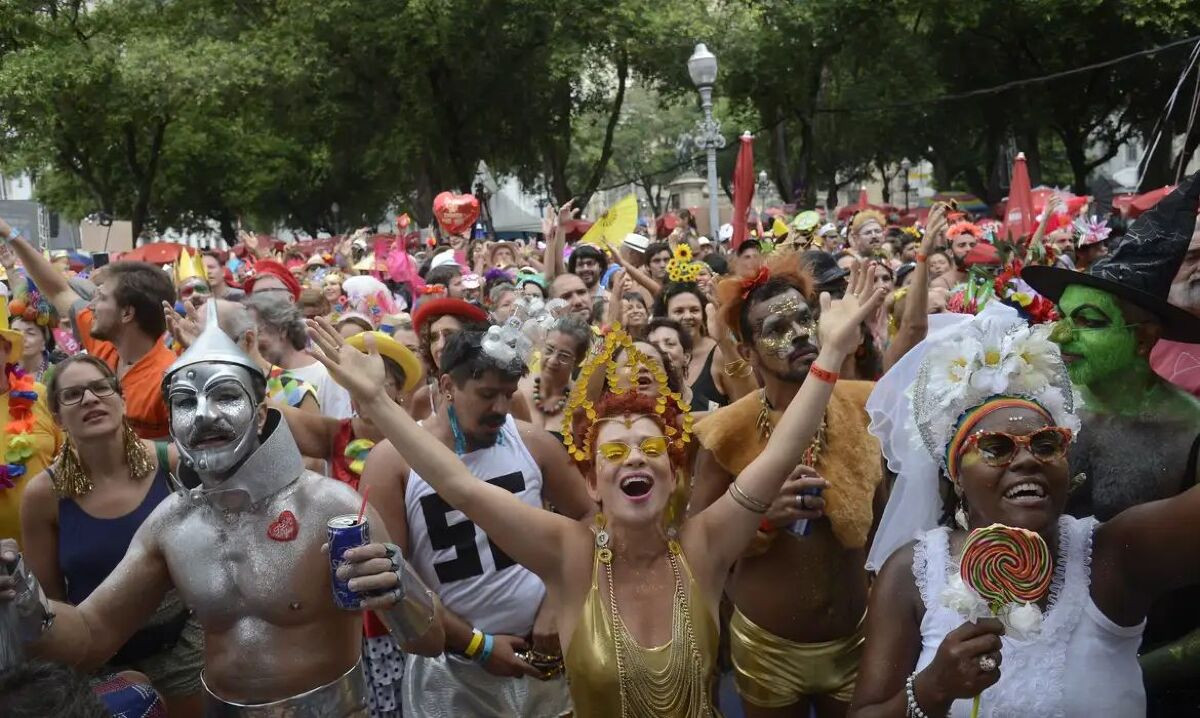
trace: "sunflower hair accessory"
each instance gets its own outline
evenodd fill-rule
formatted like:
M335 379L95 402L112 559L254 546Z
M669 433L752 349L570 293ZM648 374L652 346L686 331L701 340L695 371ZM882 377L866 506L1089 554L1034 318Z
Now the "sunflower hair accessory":
M667 264L667 275L669 280L673 282L694 282L698 277L701 269L698 262L694 262L690 246L681 242L675 246L672 257Z
M593 441L599 419L596 408L605 394L619 395L639 390L628 382L623 383L617 371L621 365L628 366L631 376L636 376L639 367L644 367L650 371L657 387L654 412L661 417L667 413L668 402L672 402L681 417L679 428L664 421L664 432L674 448L681 449L691 441L693 421L689 406L683 399L681 394L670 389L666 372L662 366L637 349L632 337L616 322L604 336L602 345L590 355L581 368L579 376L570 393L563 415L562 433L563 443L569 454L576 462L585 465L592 461ZM577 428L576 417L581 414L586 420ZM603 382L597 372L604 371Z

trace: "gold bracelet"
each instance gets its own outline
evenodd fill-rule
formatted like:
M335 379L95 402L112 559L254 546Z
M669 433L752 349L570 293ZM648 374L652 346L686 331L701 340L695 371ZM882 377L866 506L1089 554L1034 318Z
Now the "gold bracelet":
M749 376L752 370L748 363L743 359L739 359L725 363L723 367L723 373L729 377L744 377Z
M765 514L769 508L769 504L763 502L748 495L735 482L730 483L728 490L729 495L741 506L752 513L761 514Z

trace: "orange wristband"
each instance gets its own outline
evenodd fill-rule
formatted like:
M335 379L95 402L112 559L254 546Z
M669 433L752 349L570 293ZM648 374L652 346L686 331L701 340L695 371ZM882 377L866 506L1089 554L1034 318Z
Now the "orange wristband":
M758 529L760 531L768 534L774 532L776 528L768 519L764 518L760 522Z
M923 263L927 261L927 257L924 253L918 252L915 256L915 261L918 263Z
M814 364L810 366L809 374L817 380L831 384L836 384L839 377L838 373L825 370Z

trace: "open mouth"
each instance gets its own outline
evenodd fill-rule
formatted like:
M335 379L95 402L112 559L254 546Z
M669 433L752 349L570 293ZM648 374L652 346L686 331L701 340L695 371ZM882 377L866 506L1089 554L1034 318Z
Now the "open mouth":
M643 500L648 497L653 486L653 479L649 476L645 474L631 474L624 477L620 480L619 489L629 498L636 501Z
M1034 505L1039 504L1045 500L1048 496L1044 486L1036 482L1026 481L1013 486L1004 492L1003 497L1006 500L1019 505Z
M96 420L101 419L107 416L107 412L102 409L94 409L85 413L82 418L85 423L89 423Z
M637 388L640 390L646 390L652 388L654 384L654 381L651 375L645 372L640 372L637 377Z

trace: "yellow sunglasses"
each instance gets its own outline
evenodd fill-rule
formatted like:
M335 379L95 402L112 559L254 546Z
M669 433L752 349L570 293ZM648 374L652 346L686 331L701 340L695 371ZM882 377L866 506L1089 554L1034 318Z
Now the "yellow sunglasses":
M611 463L619 463L625 460L631 452L633 447L627 443L618 441L602 442L598 446L598 454ZM655 458L663 455L667 452L669 443L667 437L659 435L645 438L637 445L642 454L648 458Z

